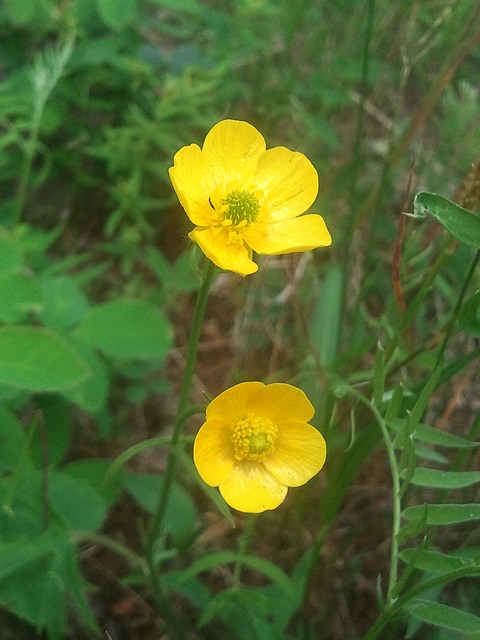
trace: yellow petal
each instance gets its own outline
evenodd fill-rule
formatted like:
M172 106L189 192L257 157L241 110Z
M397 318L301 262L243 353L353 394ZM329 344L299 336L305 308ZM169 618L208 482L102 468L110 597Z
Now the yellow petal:
M280 425L275 446L275 451L263 461L265 466L279 482L291 487L303 485L323 468L326 457L326 444L322 435L311 425L299 422L291 422L293 423Z
M228 228L220 227L202 229L197 227L189 234L189 238L198 244L205 255L216 265L222 269L232 271L243 276L251 274L257 271L258 267L251 259L251 250L246 246L241 237L233 231L229 231ZM239 239L232 241L231 234L237 235Z
M234 449L231 439L229 427L220 419L215 417L206 421L198 432L194 442L193 453L194 462L201 477L209 486L217 486L223 482L232 471L235 462Z
M232 425L239 420L244 419L249 412L255 412L255 404L253 407L251 400L257 397L258 392L265 389L265 385L257 381L239 383L229 388L220 394L209 403L206 411L207 421L214 417L224 420L227 423Z
M331 236L322 217L317 214L309 214L270 225L262 224L252 224L243 231L245 241L257 254L278 255L286 253L307 251L319 247L329 246L332 241Z
M278 426L285 422L289 422L293 420L307 423L314 416L314 408L305 394L302 390L289 384L283 383L271 383L259 389L250 401L251 411L260 416L265 417L271 420Z
M182 148L174 155L174 166L169 169L169 175L178 198L189 218L194 224L202 226L210 226L213 212L208 200L210 194L215 187L215 183L209 172L201 150L196 143Z
M284 147L276 147L266 151L260 158L257 167L254 180L259 189L262 190L269 222L274 222L294 217L303 213L313 204L318 192L318 174L311 162L301 153L291 151Z
M270 509L274 509L282 503L287 493L288 489L271 475L262 464L245 460L236 462L231 473L219 487L221 495L230 506L240 511L251 513L259 513Z
M265 140L258 130L247 122L232 120L223 120L214 126L206 136L203 147L204 158L211 175L215 177L217 184L227 184L233 181L250 182L255 171L259 158L264 152L266 148Z

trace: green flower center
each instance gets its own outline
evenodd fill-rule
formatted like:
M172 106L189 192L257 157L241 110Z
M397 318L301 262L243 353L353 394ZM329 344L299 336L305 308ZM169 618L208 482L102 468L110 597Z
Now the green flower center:
M255 222L259 211L259 202L255 195L248 191L244 190L240 191L236 190L230 193L222 202L223 206L228 206L224 214L225 218L232 221L233 225L238 225L244 221L247 223Z
M267 455L273 452L278 430L277 426L273 422L268 419L249 414L246 418L238 421L232 426L232 441L234 446L236 459L241 460L245 459L262 461Z

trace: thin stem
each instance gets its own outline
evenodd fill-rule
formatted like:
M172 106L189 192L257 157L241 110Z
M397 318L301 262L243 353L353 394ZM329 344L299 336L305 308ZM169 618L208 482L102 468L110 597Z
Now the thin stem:
M188 401L196 362L196 358L205 309L211 282L215 268L211 261L207 261L202 283L199 291L194 312L189 340L186 360L176 417L174 424L166 467L163 485L159 501L152 523L148 540L148 546L151 551L161 529L173 478L176 461L175 449L178 445L186 413L186 409Z
M387 452L392 479L393 491L393 515L391 541L391 551L389 577L386 601L387 606L394 601L393 591L397 582L399 546L398 545L398 533L400 529L401 517L401 500L400 475L393 444L391 440L384 420L382 416L375 405L364 396L351 387L347 387L346 391L355 397L361 402L367 406L373 414L381 430Z
M242 559L245 555L252 535L255 523L255 518L252 514L248 514L246 521L246 525L244 530L238 541L238 555L233 570L232 582L233 586L239 588L241 585L241 572L243 565Z
M183 424L190 413L187 408L196 361L198 347L206 304L214 270L213 262L207 261L194 312L188 346L185 366L176 417L170 442L163 485L156 510L153 516L149 534L146 543L146 559L154 597L159 611L165 618L172 631L181 634L181 623L175 615L160 582L155 555L155 546L162 528L174 475L176 462L176 450L180 442Z
M435 368L439 365L442 359L452 332L454 324L458 317L465 295L474 273L480 259L480 250L477 250L473 258L468 272L463 283L462 288L457 299L455 307L448 323L446 333L438 354Z

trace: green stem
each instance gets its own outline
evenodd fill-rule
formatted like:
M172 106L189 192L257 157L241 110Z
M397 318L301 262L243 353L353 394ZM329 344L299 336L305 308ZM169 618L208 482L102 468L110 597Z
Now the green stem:
M439 365L442 359L452 332L455 322L458 318L465 295L474 273L480 259L480 250L477 250L473 258L468 272L464 281L453 312L448 323L446 333L437 357L435 368Z
M180 442L183 424L190 413L187 408L196 361L198 347L206 304L214 270L213 262L207 261L194 312L188 346L185 366L176 417L170 442L163 485L156 510L154 514L146 544L146 556L154 597L159 610L173 629L178 629L179 623L174 614L160 582L155 557L155 546L161 531L165 515L175 470L176 460L176 450Z
M397 582L399 549L398 542L398 533L400 529L401 517L401 499L400 476L393 443L389 435L384 419L374 404L351 387L347 387L346 391L355 397L369 408L376 420L381 430L386 449L389 462L392 479L393 491L393 515L391 541L391 548L389 577L386 601L387 606L395 600L394 595L394 590Z
M232 585L238 589L241 585L241 572L243 565L242 559L245 555L247 551L250 540L252 536L255 523L255 518L252 514L248 514L246 520L245 528L238 541L238 553L233 570L232 581Z
M198 295L194 312L189 340L186 360L176 417L171 438L171 443L167 460L163 486L158 505L152 521L148 542L149 550L152 548L160 532L164 517L173 478L176 461L175 450L179 442L187 408L196 361L198 347L206 304L214 269L213 263L208 260Z

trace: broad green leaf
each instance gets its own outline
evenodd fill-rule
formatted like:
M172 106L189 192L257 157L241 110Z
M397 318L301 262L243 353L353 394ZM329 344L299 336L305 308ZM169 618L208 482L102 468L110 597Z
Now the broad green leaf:
M55 533L42 533L37 536L27 538L4 545L0 545L0 604L21 618L28 621L40 631L45 630L49 638L64 638L67 633L67 602L71 602L85 624L96 638L96 624L85 600L84 585L77 566L75 548L68 536Z
M457 239L473 247L480 248L480 216L477 215L463 208L440 195L426 192L421 192L416 194L414 202L414 211L413 216L422 218L429 214L433 216L439 223Z
M62 474L66 474L71 477L83 481L87 481L99 493L109 506L114 502L121 488L121 480L123 476L117 473L115 477L111 478L106 482L106 477L111 465L111 461L97 458L89 458L85 459L79 459L62 466Z
M425 468L415 468L413 475L410 482L415 485L427 487L449 489L457 489L466 487L476 483L480 482L480 471L474 471L456 472Z
M56 549L61 542L63 537L59 534L42 534L34 537L27 542L23 540L5 543L0 543L0 582L22 567Z
M465 522L472 522L480 519L480 504L471 503L473 504L446 504L436 505L432 504L409 507L402 512L402 516L408 520L415 521L423 517L426 508L427 515L426 520L426 525L444 525L455 524Z
M424 622L460 633L475 634L477 638L480 633L480 617L474 615L468 612L446 605L431 601L423 600L418 600L413 603L408 605L408 610L410 614Z
M51 472L49 479L49 502L59 518L70 528L78 531L93 532L100 528L106 515L107 507L106 502L97 490L86 480L61 472Z
M29 22L34 17L38 10L39 6L38 0L5 0L5 9L8 16L16 25L23 25Z
M106 26L116 30L120 30L132 22L137 17L138 11L136 0L98 0L98 8L100 16Z
M92 309L83 320L76 331L77 336L95 346L109 356L116 358L135 359L153 359L162 360L167 354L172 344L172 330L164 315L154 306L142 301L122 299L105 303Z
M170 490L165 516L165 526L175 543L181 546L189 541L195 529L197 516L194 502L184 488L177 483L173 483ZM141 506L153 514L157 508L164 480L163 476L150 474L129 474L124 477L124 485L127 490Z
M74 347L90 368L91 374L85 381L78 385L63 392L64 397L91 413L97 413L105 407L107 400L110 380L107 368L103 361L91 346L80 340L76 339L72 341Z
M18 326L0 327L0 382L16 387L38 392L60 391L81 383L89 376L90 370L83 358L62 338L52 331L42 328Z
M402 561L408 563L411 558L415 556L414 566L418 569L434 573L445 573L466 567L478 566L478 572L480 576L480 553L478 549L476 551L476 558L475 560L470 557L455 556L435 551L425 550L419 550L415 548L409 548L401 551L399 555Z
M477 336L480 335L480 291L478 291L466 300L462 305L459 316L459 324L466 333Z
M16 240L12 239L7 235L3 235L2 232L3 228L0 226L0 271L13 272L18 271L21 269L23 261L23 252L20 243Z
M6 323L19 323L25 320L32 311L40 311L42 304L42 293L38 281L33 277L17 272L4 272L0 274L0 321Z
M61 331L74 325L80 321L88 311L89 306L87 298L78 287L74 279L66 275L44 278L41 283L44 303L43 308L40 314L40 319L45 326Z

